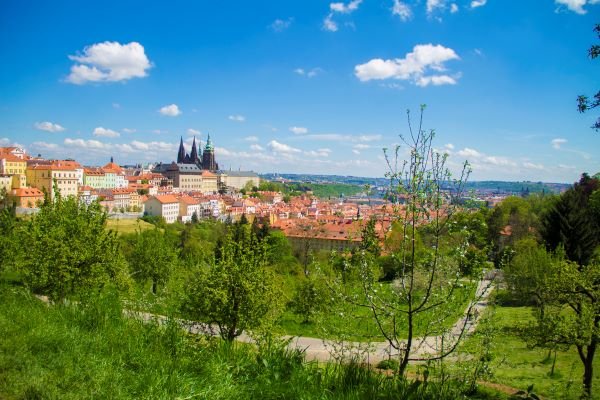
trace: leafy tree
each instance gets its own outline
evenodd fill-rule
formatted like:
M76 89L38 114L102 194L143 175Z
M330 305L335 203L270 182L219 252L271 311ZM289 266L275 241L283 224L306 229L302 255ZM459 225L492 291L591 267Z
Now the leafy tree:
M379 257L381 250L378 236L376 230L376 226L377 220L372 216L362 230L362 238L361 243L359 247L360 250L363 250L371 254L376 257Z
M316 279L310 277L302 281L296 291L291 303L292 309L294 313L303 317L303 323L310 323L315 314L326 309L328 301L328 293L325 286L319 284Z
M593 368L595 354L600 342L600 264L595 262L582 268L574 262L564 259L563 255L559 254L551 258L551 262L547 263L544 270L540 271L539 265L529 266L529 274L525 273L521 274L522 279L518 287L524 286L534 292L538 301L535 325L525 332L528 341L534 345L541 346L551 349L575 347L582 363L584 368L583 380L584 398L592 398ZM541 248L539 255L533 259L542 260L550 258L544 255Z
M583 95L578 96L577 102L578 104L578 111L582 113L594 108L600 106L600 90L594 95L591 101L587 96ZM600 45L592 45L588 51L588 56L592 59L597 58L600 54ZM600 117L591 127L597 131L600 130ZM593 30L598 36L600 39L600 24L596 24Z
M553 250L559 246L563 247L568 259L577 263L582 266L588 264L600 242L600 214L595 207L600 189L600 179L591 178L588 174L583 174L580 180L570 189L561 195L554 205L542 218L542 236L549 248Z
M61 302L71 295L84 295L91 291L97 290L110 283L114 283L122 287L127 284L129 278L126 272L126 264L120 250L116 232L106 230L107 215L97 203L88 205L81 203L74 197L62 198L59 194L54 201L46 200L41 207L40 212L25 223L19 233L19 251L17 261L26 282L35 292L47 295L53 300Z
M600 219L595 207L596 195L599 191L600 181L583 173L582 179L562 195L542 218L542 235L548 248L554 251L554 256L549 256L543 249L531 244L524 244L517 248L514 264L508 271L507 278L515 288L534 296L537 306L537 323L529 335L534 344L552 348L559 346L575 346L584 367L583 385L585 396L592 397L593 362L600 339L600 262L595 252L599 246Z
M16 208L5 203L0 209L0 271L7 267L10 262L14 261L14 255L19 246L15 236L15 232L18 222L15 214ZM0 204L6 199L6 190L4 189L0 191Z
M158 286L165 284L168 280L177 264L177 259L178 255L177 251L164 232L157 228L138 232L134 247L129 257L129 262L133 277L140 282L145 282L149 279L152 283L152 293L156 294L158 290Z
M273 322L279 310L278 303L281 297L280 290L275 286L273 274L266 266L268 248L264 241L259 243L250 232L241 240L235 240L230 232L219 245L220 258L206 269L202 270L195 279L190 282L186 289L187 297L182 307L191 317L216 326L221 337L227 341L232 341L244 331L259 330Z

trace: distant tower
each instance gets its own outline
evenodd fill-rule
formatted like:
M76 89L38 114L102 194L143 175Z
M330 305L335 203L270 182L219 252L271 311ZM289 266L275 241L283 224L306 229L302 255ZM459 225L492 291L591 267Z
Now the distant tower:
M202 155L202 168L206 170L213 171L218 170L218 165L215 161L214 152L214 148L210 138L210 134L208 134L207 141L204 151Z
M179 149L177 159L177 163L184 163L185 161L186 155L182 137L181 137Z
M202 163L201 162L198 155L197 147L195 137L195 135L193 141L192 145L192 149L190 155L190 163L192 164L199 165Z

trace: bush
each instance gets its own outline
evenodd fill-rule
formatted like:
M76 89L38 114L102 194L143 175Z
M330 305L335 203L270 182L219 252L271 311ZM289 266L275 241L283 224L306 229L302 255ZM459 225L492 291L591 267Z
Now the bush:
M380 361L377 365L377 368L385 370L388 370L397 371L399 367L399 363L398 360L394 359L388 359Z

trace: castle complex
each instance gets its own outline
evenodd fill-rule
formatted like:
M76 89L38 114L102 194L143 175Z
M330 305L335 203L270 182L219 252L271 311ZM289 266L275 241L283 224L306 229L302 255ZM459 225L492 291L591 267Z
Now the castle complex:
M218 165L215 161L214 152L214 147L208 134L207 141L204 151L201 156L200 156L196 142L195 135L193 140L191 153L187 154L184 146L182 137L181 136L177 160L177 164L192 164L204 170L215 172L219 169Z

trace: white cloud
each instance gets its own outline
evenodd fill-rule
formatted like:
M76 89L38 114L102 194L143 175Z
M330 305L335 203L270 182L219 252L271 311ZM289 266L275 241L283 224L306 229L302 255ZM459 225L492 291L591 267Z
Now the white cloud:
M456 3L452 3L450 7L450 12L454 14L455 12L456 14L459 10L459 8L457 4Z
M352 152L357 155L361 154L359 150L353 149Z
M362 150L370 148L371 146L367 144L359 144L361 143L354 145L353 148L358 150Z
M276 19L270 26L273 31L277 32L281 32L286 29L291 25L293 21L293 17L291 17L284 20L285 19Z
M392 10L392 14L395 15L399 16L402 21L406 21L410 19L412 16L412 12L409 6L405 3L399 0L394 0Z
M307 139L340 142L346 143L350 142L355 143L362 143L366 142L379 141L383 137L379 134L353 135L349 135L337 134L334 133L330 134L314 134L302 135L298 137Z
M334 13L346 14L350 14L358 9L363 0L353 0L346 4L342 2L338 2L330 3L329 7L330 11L325 18L323 22L322 29L332 32L336 32L339 28L337 23L333 19ZM353 22L346 22L345 25L355 29Z
M120 133L113 130L101 127L96 127L93 132L93 136L98 136L112 138L119 137Z
M110 144L106 144L97 140L93 140L75 139L66 138L64 141L64 145L71 147L87 148L94 149L108 149L112 146Z
M240 115L229 115L228 118L229 120L237 122L244 122L246 118L244 116Z
M267 145L268 148L272 151L278 153L299 153L302 151L299 149L295 148L283 143L281 143L275 140L271 140Z
M32 147L39 150L55 150L60 149L58 145L54 143L49 143L41 141L37 141L32 143Z
M136 131L136 129L132 128L123 128L122 131L126 133L135 133Z
M35 129L54 133L56 132L60 132L65 130L65 128L58 124L46 121L44 122L36 122L34 125Z
M446 0L427 0L426 4L426 8L427 14L431 15L433 13L437 10L439 9L443 10L446 6Z
M122 106L118 103L112 103L112 107L115 109L120 109L121 107Z
M353 0L346 4L345 4L341 2L330 3L330 10L333 12L348 14L358 9L358 8L362 2L362 0Z
M328 157L332 152L332 150L328 148L319 148L321 149L305 151L302 153L306 156L313 157Z
M263 151L264 149L263 147L258 144L252 144L251 146L250 144L250 149L256 151Z
M501 156L487 155L471 148L465 148L454 153L456 156L467 159L475 168L488 169L492 167L510 167L514 168L518 166L516 162L506 157ZM454 146L450 144L445 146L445 152L450 154Z
M456 79L448 75L433 75L429 76L422 76L416 81L416 85L421 87L425 87L431 84L435 86L446 85L446 84L453 85L457 83Z
M323 22L323 29L331 32L335 32L338 30L338 26L336 22L332 20L333 14L329 13L326 17Z
M556 10L558 12L562 11L564 5L569 10L581 15L586 14L587 10L583 8L587 4L591 5L599 3L599 1L595 0L555 0L555 2L558 6Z
M475 150L470 148L464 148L456 153L458 156L463 157L467 157L478 158L483 156L482 154Z
M308 133L308 129L305 127L301 127L293 126L289 128L290 131L297 135L306 134Z
M472 0L470 4L470 7L473 8L481 7L486 5L487 1L488 0Z
M551 141L551 144L554 149L561 149L561 146L566 143L567 143L567 140L562 138L556 138Z
M426 75L432 71L446 71L445 62L460 59L454 50L441 45L424 44L414 46L413 51L409 53L403 58L392 59L384 60L379 58L371 60L364 64L355 65L355 76L362 81L391 79L404 80L408 80L419 86L450 84L456 84L456 79L446 74L442 75Z
M316 67L308 70L306 70L302 68L295 68L293 72L299 75L308 77L309 78L315 77L323 71L320 67Z
M155 141L150 142L132 141L130 144L133 149L141 151L147 151L151 150L160 151L175 151L176 147L176 144L172 143L163 142Z
M517 164L513 161L505 157L495 156L485 156L482 160L482 162L489 164L491 164L497 166L508 166L515 167Z
M449 144L445 144L444 147L449 150L452 150L456 147L451 143L447 143Z
M577 168L576 167L571 165L562 164L558 164L558 167L561 169L573 170Z
M151 63L145 53L144 47L139 42L133 42L123 45L117 42L106 42L86 46L81 54L68 57L78 63L71 67L70 74L67 76L66 81L74 84L84 84L90 82L109 82L124 81L134 78L139 78L147 76L147 70L151 67Z
M181 115L182 113L178 106L175 104L172 104L161 107L158 111L161 114L165 116L175 117Z
M243 139L246 141L253 142L257 142L259 140L257 136L248 136Z
M190 136L200 136L201 134L201 132L200 131L195 129L189 128L186 133Z
M545 168L543 164L537 164L530 162L524 162L523 165L523 167L530 169L540 170L544 170Z

